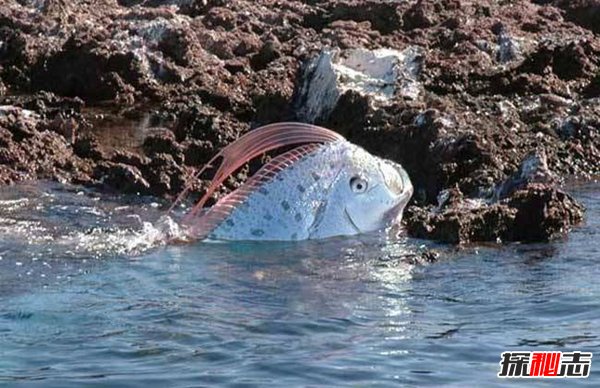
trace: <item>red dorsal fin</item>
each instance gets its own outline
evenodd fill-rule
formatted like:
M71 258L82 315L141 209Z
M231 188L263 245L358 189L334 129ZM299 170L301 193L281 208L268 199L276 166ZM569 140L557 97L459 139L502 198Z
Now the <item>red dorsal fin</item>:
M269 151L288 145L307 143L326 143L344 139L341 135L325 128L304 123L284 122L264 126L251 131L224 148L207 163L194 177L198 178L207 169L212 167L220 157L222 160L207 190L203 196L186 216L186 219L195 215L202 209L208 199L232 173L254 158ZM172 209L186 196L191 187L186 187L173 204Z
M301 145L289 151L274 158L266 164L255 174L241 186L220 200L206 212L196 217L192 215L186 216L185 221L189 226L191 234L198 238L204 238L215 228L228 217L237 206L245 202L249 196L257 190L263 185L272 180L277 174L304 157L319 148L320 144L312 144Z

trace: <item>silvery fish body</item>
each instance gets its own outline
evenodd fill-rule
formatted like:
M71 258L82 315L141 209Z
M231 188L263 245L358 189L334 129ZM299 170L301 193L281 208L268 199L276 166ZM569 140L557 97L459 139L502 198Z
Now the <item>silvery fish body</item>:
M230 205L227 214L207 235L208 239L227 240L277 240L282 241L316 239L344 235L352 235L380 230L399 222L404 208L411 196L413 189L408 175L399 164L373 156L362 148L343 139L298 150L292 163L285 163L262 181L253 185L246 195L239 196L234 205ZM282 160L290 159L289 155L284 155Z

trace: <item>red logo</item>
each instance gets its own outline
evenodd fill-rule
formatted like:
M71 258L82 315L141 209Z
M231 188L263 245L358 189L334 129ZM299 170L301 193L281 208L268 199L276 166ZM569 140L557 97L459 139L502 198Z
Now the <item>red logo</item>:
M500 371L497 377L504 378L586 378L589 376L593 354L590 352L582 352L578 351L570 352L551 352L541 351L535 352L523 351L503 352L500 364Z
M557 377L560 369L560 365L562 354L561 352L533 352L531 357L530 368L530 377Z

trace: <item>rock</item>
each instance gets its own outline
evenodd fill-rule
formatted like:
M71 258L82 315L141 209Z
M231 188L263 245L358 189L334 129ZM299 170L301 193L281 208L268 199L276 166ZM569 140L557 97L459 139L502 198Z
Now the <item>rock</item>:
M302 75L302 81L296 94L295 111L300 120L308 122L324 121L334 109L338 101L343 94L349 91L355 92L366 96L375 104L383 105L391 103L396 93L407 98L415 99L419 96L420 88L417 79L420 69L421 54L419 49L411 47L401 51L386 49L371 50L359 49L324 51L318 56L307 63Z
M467 198L458 187L441 191L438 196L438 205L429 207L425 209L413 207L407 211L407 222L409 233L416 237L433 239L444 242L461 243L483 241L548 241L565 235L571 227L581 222L583 218L583 207L566 193L556 187L558 180L548 167L546 154L542 151L529 153L522 161L517 171L504 181L496 185L492 198Z
M596 0L553 0L551 3L565 10L567 19L572 21L577 24L590 29L596 33L600 33L600 3Z
M408 231L413 237L432 239L442 242L451 243L518 241L528 242L537 241L548 241L564 237L569 230L583 220L583 207L566 193L549 185L536 183L528 185L517 191L509 198L493 204L487 204L482 201L460 201L443 209L437 208L426 209L414 207L409 208L405 217Z
M514 224L516 210L504 205L497 204L492 206L485 205L477 207L452 208L439 213L413 207L407 210L406 221L408 231L410 235L419 238L425 238L447 243L459 244L471 242L495 242L511 240L512 235L511 228Z
M262 46L258 53L253 56L250 61L251 66L255 70L260 70L266 68L268 64L281 56L281 54L278 48L279 44L277 41L271 40L267 40Z
M517 60L521 57L521 46L517 40L509 34L502 25L499 29L497 36L498 36L498 47L497 58L500 63L506 63Z
M532 184L518 191L508 200L508 204L517 211L515 216L514 225L511 229L511 240L528 242L537 241L547 241L562 237L574 226L580 223L583 219L584 207L562 190L540 184Z
M419 28L427 28L433 26L437 20L436 15L435 2L417 0L404 14L402 18L403 20L403 26L405 30L411 30Z
M149 192L151 187L149 182L145 179L139 169L136 167L120 163L104 162L97 166L94 172L95 177L106 186L121 192L136 194L146 194Z
M125 164L134 166L138 168L142 168L150 163L150 158L144 156L137 153L125 150L115 150L111 158L111 162Z
M399 13L398 8L394 2L384 2L368 0L362 1L350 0L352 1L334 1L330 6L330 10L331 14L329 18L330 21L339 20L352 20L357 22L368 21L372 28L384 34L389 34L400 29L402 25L402 20Z
M191 166L197 166L201 167L205 165L210 159L214 154L214 147L210 141L196 140L198 139L192 139L184 143L185 164Z
M173 131L178 142L182 142L188 139L195 139L212 142L215 152L219 149L238 137L241 132L245 127L240 122L230 121L225 115L220 115L218 111L204 106L193 105L177 108L177 113L178 117L174 125Z
M146 154L151 157L157 154L164 153L171 155L179 164L183 161L183 155L181 147L176 141L174 133L170 130L163 128L155 128L147 130L150 132L143 141L143 149Z
M146 177L149 183L150 192L155 195L160 196L175 195L182 191L185 185L185 175L183 170L175 161L171 155L163 153L154 155L150 163L143 168L144 177Z
M556 184L558 179L548 168L546 153L542 151L529 153L521 163L517 172L502 183L498 185L494 193L494 200L500 200L508 197L516 191L521 189L531 183L543 183L551 185Z
M101 145L97 138L91 135L88 135L77 138L73 145L74 153L78 156L82 158L87 158L95 160L102 160L107 159L108 155Z
M212 7L204 17L203 21L207 26L212 28L221 27L227 30L231 30L236 27L236 15L229 9L225 7Z

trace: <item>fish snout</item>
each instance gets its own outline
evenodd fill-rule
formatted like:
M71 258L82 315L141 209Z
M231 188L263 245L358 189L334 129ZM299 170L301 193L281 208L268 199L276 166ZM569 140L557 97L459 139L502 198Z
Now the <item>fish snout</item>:
M403 181L404 189L404 194L406 197L406 202L408 202L412 196L414 192L414 188L410 179L407 172L403 169L405 168L400 167L400 174Z
M413 186L407 173L401 165L387 161L380 163L380 169L386 186L392 193L398 196L406 196L406 201L413 195Z

